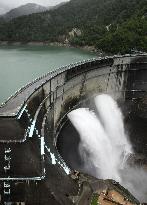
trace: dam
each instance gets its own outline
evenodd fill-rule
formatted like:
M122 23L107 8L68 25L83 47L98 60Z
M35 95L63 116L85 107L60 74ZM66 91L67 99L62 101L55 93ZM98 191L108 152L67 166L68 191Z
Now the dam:
M138 157L133 160L141 166L147 167L147 140L146 136L147 128L147 57L144 53L139 55L131 55L117 56L93 59L88 60L62 67L35 80L19 90L4 103L0 108L0 199L2 204L41 205L45 205L49 204L54 205L90 204L91 195L97 189L101 190L107 185L100 180L96 183L96 178L92 179L87 175L83 176L79 183L77 176L79 163L78 147L79 139L68 119L67 114L74 109L83 106L88 106L90 103L90 99L99 94L104 93L108 94L116 100L122 109L124 116L126 126L129 131L130 139L133 147ZM140 204L132 195L128 200L133 204ZM89 179L92 185L89 186L85 176ZM82 187L87 187L86 192L78 191L85 189ZM112 186L116 186L116 182L112 181ZM123 193L126 198L129 196ZM69 156L73 156L72 160ZM110 181L106 184L111 184Z

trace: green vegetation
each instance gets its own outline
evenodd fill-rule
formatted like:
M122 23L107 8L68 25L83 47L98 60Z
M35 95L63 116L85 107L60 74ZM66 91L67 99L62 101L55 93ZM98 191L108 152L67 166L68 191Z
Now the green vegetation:
M72 0L64 5L54 10L48 11L41 13L24 16L11 20L13 21L6 22L0 21L0 40L5 41L20 41L24 42L33 41L61 42L64 43L67 38L71 45L78 46L94 46L98 49L108 53L127 53L136 50L147 51L147 0ZM69 32L73 30L73 28L81 29L81 35L70 36Z
M92 201L91 200L91 205L98 205L98 196L99 198L98 194L93 194Z

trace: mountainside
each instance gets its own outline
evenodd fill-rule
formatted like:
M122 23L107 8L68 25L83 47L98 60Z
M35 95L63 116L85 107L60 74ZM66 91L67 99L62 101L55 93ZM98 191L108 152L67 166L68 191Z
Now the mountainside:
M62 2L54 6L47 7L49 8L49 10L59 9L58 8L67 3L66 1L64 2Z
M15 41L20 41L24 42L31 41L63 42L68 43L75 46L84 46L86 45L93 46L106 52L115 53L122 53L129 52L132 50L137 50L147 51L147 0L71 0L71 1L59 7L59 8L41 13L34 14L17 18L9 22L0 24L0 30L2 31L0 34L0 40Z
M23 5L13 9L8 12L2 16L5 20L10 20L17 17L24 15L29 15L29 14L42 12L46 10L47 10L47 8L43 6L33 3L29 3L24 5Z

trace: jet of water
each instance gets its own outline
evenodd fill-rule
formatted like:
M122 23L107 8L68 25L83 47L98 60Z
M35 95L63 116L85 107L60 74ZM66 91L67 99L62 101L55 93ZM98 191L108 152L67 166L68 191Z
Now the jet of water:
M112 143L111 142L106 133L101 123L94 113L88 109L82 108L75 110L68 114L68 116L71 121L79 133L80 135L81 140L80 145L80 153L85 162L85 168L90 174L95 175L93 171L96 171L96 177L102 178L105 179L109 178L113 178L118 181L120 179L118 171L116 168L116 165L114 160Z
M87 172L99 178L106 179L110 178L115 180L121 182L119 170L123 167L124 162L129 154L132 152L131 147L129 143L125 134L123 122L123 117L121 112L115 101L108 95L104 94L95 97L95 103L97 108L98 114L98 118L95 113L85 108L80 108L69 113L68 116L74 126L80 134L81 141L79 146L80 154L83 159L86 163L85 164L85 170L89 170Z
M125 163L128 157L132 152L132 147L129 141L125 132L124 126L123 117L122 113L116 102L117 101L112 100L114 99L110 96L105 94L101 94L95 98L95 102L96 106L99 116L99 118L106 132L112 146L112 154L114 158L115 162L117 168L122 169L123 169Z

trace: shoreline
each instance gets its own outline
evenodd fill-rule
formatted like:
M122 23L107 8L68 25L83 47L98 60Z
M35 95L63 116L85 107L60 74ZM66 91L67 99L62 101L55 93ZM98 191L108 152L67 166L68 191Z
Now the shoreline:
M81 49L85 51L86 51L100 55L101 55L105 54L101 51L99 51L93 46L87 46L89 45L83 46L72 46L74 45L58 42L45 42L41 41L43 42L40 41L36 42L38 41L34 42L33 41L27 42L19 42L15 41L17 42L4 41L0 41L0 46L5 46L9 45L16 46L24 45L35 46L55 46L69 48L76 48Z

